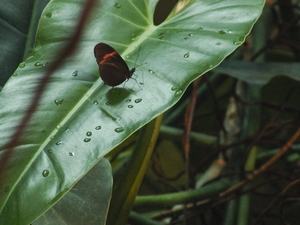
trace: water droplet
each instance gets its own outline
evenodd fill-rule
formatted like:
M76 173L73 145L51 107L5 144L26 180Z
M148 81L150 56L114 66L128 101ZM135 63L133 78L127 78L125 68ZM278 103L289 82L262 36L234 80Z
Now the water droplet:
M235 45L239 45L243 43L240 41L233 41L234 46Z
M188 36L193 37L194 35L195 34L192 33L188 34Z
M56 141L56 145L60 145L64 142L61 140L57 142Z
M121 8L121 5L119 3L115 3L114 6L114 7L119 8Z
M69 126L68 128L67 126L64 131L67 132L70 130Z
M85 137L84 142L90 142L91 140L91 138L86 138Z
M164 37L164 33L160 33L159 35L158 33L158 37L161 41Z
M174 91L178 90L178 87L172 87L171 90Z
M139 38L139 36L136 36L131 39L133 41L137 41Z
M55 99L54 102L56 105L61 105L64 101L64 99L62 98L60 99Z
M139 98L134 101L136 103L140 103L142 100L142 98Z
M175 93L176 98L177 97L182 96L180 95L184 92L180 89L178 89Z
M78 70L76 70L72 73L72 77L73 75L74 77L78 76Z
M221 42L217 42L216 45L219 46L221 45Z
M52 153L53 152L52 149L48 149L47 151L48 153Z
M25 62L21 62L19 65L20 68L24 68L26 66Z
M88 136L92 136L92 132L90 131L89 131L85 134Z
M96 126L95 129L97 130L99 130L103 127L100 126Z
M204 28L200 27L196 30L204 30L202 29Z
M123 118L119 117L115 120L117 121L121 121L122 119Z
M233 31L229 29L230 30L226 30L228 31L226 32L231 34L232 32Z
M42 175L43 177L47 177L49 174L49 170L44 170L42 173Z
M13 76L18 76L18 74L16 72L11 75Z
M106 102L106 105L109 106L111 104L108 102Z
M99 104L98 101L93 101L94 106L95 105L98 105Z
M124 101L128 103L131 102L131 99L127 99L128 100Z
M124 131L125 129L123 127L119 127L115 129L115 132L120 133Z
M219 30L218 33L224 35L222 34L226 34L226 32L222 30Z
M185 53L187 54L184 54L184 58L189 58L189 53Z
M135 106L131 105L128 105L128 108L133 108Z
M46 13L46 17L49 18L53 17L52 16L52 14L53 13L50 12Z
M69 152L69 156L74 156L76 154L73 152Z
M188 40L189 38L190 37L185 37L184 40Z
M156 71L154 71L150 69L149 68L149 72L152 74L156 73L154 72Z
M45 66L46 65L39 62L37 62L33 65L37 67Z

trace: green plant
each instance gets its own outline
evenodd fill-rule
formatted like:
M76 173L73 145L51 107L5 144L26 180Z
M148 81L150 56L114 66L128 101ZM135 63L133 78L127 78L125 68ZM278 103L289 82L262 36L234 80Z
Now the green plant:
M263 1L257 0L246 3L240 0L230 1L179 1L165 21L158 25L153 25L153 16L157 1L121 1L117 3L108 0L99 2L93 11L73 55L65 59L62 65L53 72L39 101L37 109L32 113L30 120L13 148L12 154L6 161L2 172L2 183L0 224L28 224L37 218L45 211L53 206L81 178L101 159L133 133L174 105L181 97L189 84L202 74L212 69L244 42L246 36L261 13ZM16 128L26 113L35 96L39 82L53 61L57 58L59 50L70 41L71 34L76 25L85 1L77 0L71 3L56 0L49 3L41 16L33 50L30 55L22 62L3 88L0 97L1 113L1 154L4 155L7 142L12 138ZM98 70L93 54L93 46L99 42L108 43L119 51L130 67L134 65L138 46L141 46L138 62L148 62L138 68L143 71L144 83L142 91L134 82L128 81L122 90L105 86L99 77ZM105 196L109 196L111 184L109 176L103 176ZM110 198L105 198L106 204L100 209L105 217ZM106 175L110 169L108 164L104 160L101 165L106 169L101 171ZM148 135L148 144L153 136ZM157 130L157 125L151 128ZM105 223L103 217L100 223Z

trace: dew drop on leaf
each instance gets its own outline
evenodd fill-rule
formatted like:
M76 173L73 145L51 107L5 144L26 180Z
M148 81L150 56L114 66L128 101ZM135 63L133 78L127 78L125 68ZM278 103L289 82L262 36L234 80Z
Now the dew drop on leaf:
M52 16L52 14L53 13L50 12L46 13L46 17L49 18L53 17Z
M184 54L184 58L189 58L189 53L185 53L187 54Z
M156 71L154 71L150 69L149 68L149 72L152 74L156 73L154 72Z
M239 45L243 43L240 41L233 41L234 46L235 45Z
M19 65L20 68L24 68L26 66L25 62L21 62Z
M42 175L43 177L47 177L49 174L49 170L44 170L42 173Z
M64 142L61 140L57 142L56 141L56 145L60 145Z
M69 156L74 156L76 154L73 152L69 152Z
M91 140L91 138L86 138L85 137L84 142L90 142Z
M116 8L121 8L121 5L119 3L115 3L114 6Z
M120 133L124 131L125 129L123 127L119 127L115 129L115 132Z
M37 67L43 66L43 64L39 62L37 62L33 65Z
M184 92L180 89L178 89L175 93L176 98L177 97L182 95L181 94Z
M78 76L78 70L76 70L72 73L72 77L73 75L74 77Z
M92 132L90 131L89 131L85 134L88 136L92 136Z
M128 105L128 108L133 108L135 106L131 105Z
M142 98L139 98L134 101L136 103L140 103L142 100Z
M100 126L97 126L96 125L95 130L99 130L103 127Z
M55 99L54 102L56 105L61 105L64 101L64 99L62 98L60 99Z

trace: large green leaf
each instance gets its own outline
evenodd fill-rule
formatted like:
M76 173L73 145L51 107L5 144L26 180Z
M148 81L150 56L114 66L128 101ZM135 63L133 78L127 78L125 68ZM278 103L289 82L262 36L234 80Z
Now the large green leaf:
M74 55L66 59L62 67L54 73L43 95L38 107L8 162L2 175L6 178L0 196L0 224L28 224L49 208L63 195L94 165L107 153L131 134L149 121L175 104L189 84L200 75L216 66L242 43L260 14L263 6L263 0L244 1L240 0L201 0L180 2L166 21L157 26L153 25L153 15L157 0L137 0L112 2L108 0L102 0L95 9ZM50 2L43 12L39 26L34 52L15 72L4 87L0 96L0 118L1 156L5 150L4 146L10 139L32 100L39 82L45 71L44 68L56 58L60 48L69 41L80 14L84 0L69 1L55 0ZM119 51L130 66L134 65L137 54L137 47L141 46L138 63L148 63L139 67L137 74L144 74L137 77L138 82L145 78L141 89L134 80L129 80L124 88L114 89L103 84L98 74L98 68L93 55L93 47L99 42L108 43Z
M41 217L31 225L60 225L83 224L90 224L88 225L96 224L98 225L106 223L106 216L109 204L111 190L112 188L112 178L110 164L104 157L100 162L95 165L61 200Z

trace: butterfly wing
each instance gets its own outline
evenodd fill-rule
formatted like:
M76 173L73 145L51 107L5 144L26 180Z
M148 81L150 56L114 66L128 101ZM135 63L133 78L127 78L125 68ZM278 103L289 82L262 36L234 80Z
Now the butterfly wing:
M131 74L128 67L126 63L122 58L117 51L110 46L104 43L100 43L95 46L94 50L94 54L99 67L100 76L104 83L110 86L116 86L122 83L127 79L130 78Z

